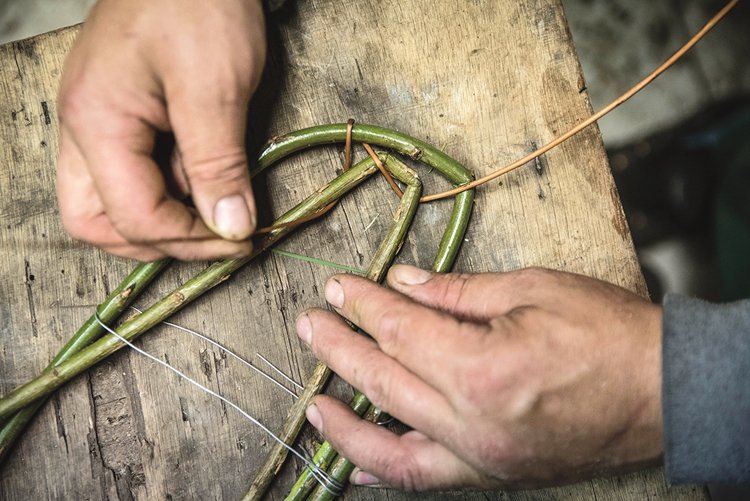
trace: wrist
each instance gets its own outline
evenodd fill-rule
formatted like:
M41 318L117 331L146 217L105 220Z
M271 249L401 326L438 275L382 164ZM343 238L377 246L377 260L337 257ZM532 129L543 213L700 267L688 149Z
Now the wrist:
M663 425L661 389L662 371L662 307L657 305L647 305L648 310L645 315L645 322L642 340L643 346L642 358L635 360L637 366L631 368L633 376L633 382L639 382L639 395L632 410L632 424L630 428L631 441L630 452L631 461L635 464L647 464L655 462L663 453L662 433Z

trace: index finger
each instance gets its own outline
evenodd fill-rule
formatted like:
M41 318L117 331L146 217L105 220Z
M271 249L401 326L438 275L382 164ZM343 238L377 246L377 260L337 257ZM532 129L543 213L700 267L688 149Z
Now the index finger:
M78 130L79 140L90 174L112 225L128 242L149 244L167 254L183 259L205 259L231 255L247 254L250 250L249 242L232 242L221 239L209 230L197 214L168 194L163 174L151 156L154 143L155 131L145 122L135 117L121 116L113 118L107 126L99 130L96 139L89 137L90 130Z
M366 279L349 275L336 275L327 282L325 290L326 299L338 312L370 335L378 344L382 351L398 361L427 382L444 391L455 385L454 376L461 366L478 355L477 351L483 346L489 328L485 325L461 321L446 313L424 306L397 292L382 287Z
M75 239L84 241L99 247L113 254L136 259L153 260L164 257L163 253L149 246L139 246L128 243L111 225L104 210L100 199L78 147L70 138L66 127L60 127L60 145L57 165L56 186L60 216L66 231Z

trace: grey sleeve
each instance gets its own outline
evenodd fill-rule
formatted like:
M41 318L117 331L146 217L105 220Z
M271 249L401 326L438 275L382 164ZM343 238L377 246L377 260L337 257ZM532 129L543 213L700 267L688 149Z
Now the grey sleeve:
M743 484L750 483L750 300L718 305L695 299L668 295L664 300L663 331L663 367L662 400L664 423L665 466L668 479L671 483L702 483Z

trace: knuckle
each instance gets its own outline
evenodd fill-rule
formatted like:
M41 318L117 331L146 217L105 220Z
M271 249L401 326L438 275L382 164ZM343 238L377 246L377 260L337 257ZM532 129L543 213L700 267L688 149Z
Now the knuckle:
M414 456L408 453L402 453L395 456L387 455L377 458L374 470L381 472L380 477L385 483L395 488L405 491L415 491L426 487L422 470Z
M392 355L396 353L400 344L400 338L408 327L408 324L410 316L405 314L398 309L388 309L380 314L376 324L377 331L376 336L379 344L385 353Z
M247 161L245 151L240 148L214 155L198 155L182 152L182 159L184 168L190 183L196 185L213 183L222 184L234 184L248 180Z
M254 79L245 68L238 66L235 58L217 58L212 61L207 61L197 81L185 83L183 75L194 71L184 66L194 64L186 60L180 60L176 63L182 71L172 72L164 76L166 91L170 101L181 107L197 107L236 114L246 112L254 89ZM238 46L236 50L244 52L247 48Z
M507 339L503 341L501 349L490 348L475 358L460 371L456 380L457 390L461 403L473 413L482 413L488 404L488 395L492 395L494 399L511 404L519 393L525 387L530 366L528 350L520 343L516 342L512 339Z
M524 283L530 285L537 285L544 282L549 279L551 272L549 269L538 267L529 267L516 272L519 279Z
M170 240L177 239L193 234L200 221L197 215L177 206L170 207L167 205L173 203L168 197L158 199L148 200L138 204L128 204L122 199L111 201L105 208L106 213L113 228L130 243L148 244L161 239L165 243Z
M110 221L113 227L123 238L129 242L136 242L139 238L139 226L143 225L145 227L148 222L141 220L141 224L137 224L132 218L112 217L111 216Z
M247 109L253 88L250 79L241 73L237 75L237 70L231 70L223 73L217 72L219 74L224 76L218 81L222 82L231 81L233 85L222 85L223 91L214 97L216 100L216 106L222 109L235 110L243 110Z
M362 373L362 392L366 395L373 405L389 413L393 411L392 402L393 401L392 392L397 388L394 384L393 377L386 371L376 369L377 366L367 362L367 368Z
M514 332L519 333L522 339L525 336L535 336L545 332L549 324L549 314L545 309L535 306L521 306L513 309L506 314L505 321L510 323L510 329Z
M94 232L92 222L95 216L90 207L83 207L73 195L64 190L60 189L58 192L58 202L60 220L64 230L74 239L87 242L91 240Z
M77 217L61 207L60 214L61 221L64 229L73 239L81 241L87 241L90 236L89 230L90 226L83 218Z
M488 471L508 471L512 468L514 463L520 461L522 454L522 446L507 433L497 433L491 439L477 440L474 445L477 463L482 464Z
M475 356L470 357L456 372L455 387L462 404L474 409L481 407L486 401L487 397L498 385L494 379L497 371L491 370L500 363L497 359L498 355L497 350L491 349L489 350L482 350ZM460 329L466 329L468 324L460 323ZM483 327L471 326L475 329Z
M466 274L451 273L444 276L445 282L441 292L439 292L439 303L445 306L449 310L455 310L465 301L467 294L467 289L472 275Z
M84 86L80 85L67 85L62 88L58 99L57 110L58 118L61 122L73 128L80 122L88 109L90 105L90 98L88 93Z
M489 373L485 364L478 360L477 364L461 372L457 379L458 393L466 409L471 409L475 412L479 411L487 405L487 400L489 394L501 398L503 388L502 382L495 379L494 374Z
M142 208L138 211L134 207L132 212L123 212L119 210L112 209L107 212L112 227L127 241L131 243L144 243L151 232L164 224L157 221L152 211Z
M337 332L330 329L321 329L318 325L323 313L313 309L308 315L312 324L312 328L313 334L310 343L310 347L316 358L325 363L330 363L331 353L335 351L336 341L332 341L332 337L336 336Z

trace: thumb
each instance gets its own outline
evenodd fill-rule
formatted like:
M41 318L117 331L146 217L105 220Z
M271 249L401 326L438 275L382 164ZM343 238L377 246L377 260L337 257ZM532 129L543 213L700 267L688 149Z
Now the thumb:
M498 316L503 315L522 304L522 291L513 273L486 273L476 274L436 273L407 265L393 265L388 274L388 284L394 289L427 306L445 311L464 319L479 322L486 322Z
M206 102L206 97L191 100L191 95L170 104L170 119L180 153L182 169L194 202L202 219L209 228L221 237L232 240L247 239L256 227L256 208L249 177L245 144L246 116L250 92L235 99L227 99L223 96L216 96L216 102Z

